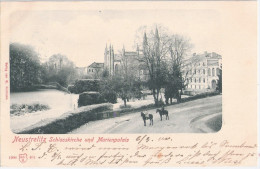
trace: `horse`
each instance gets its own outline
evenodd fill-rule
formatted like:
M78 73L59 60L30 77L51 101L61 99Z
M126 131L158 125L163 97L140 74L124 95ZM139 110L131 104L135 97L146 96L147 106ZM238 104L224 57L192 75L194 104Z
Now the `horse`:
M144 122L144 126L146 126L146 120L150 119L148 120L150 120L150 125L153 125L153 115L152 114L148 114L148 118L142 111L141 113L141 117L142 117Z
M157 109L156 112L157 114L159 112L161 120L162 122L162 116L165 115L166 117L166 121L168 119L169 121L169 117L168 112L167 110L163 110Z

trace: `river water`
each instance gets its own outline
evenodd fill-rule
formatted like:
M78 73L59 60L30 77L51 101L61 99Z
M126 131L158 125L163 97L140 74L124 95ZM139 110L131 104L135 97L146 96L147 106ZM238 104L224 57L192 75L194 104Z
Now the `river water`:
M80 95L76 94L69 94L65 92L56 90L54 89L42 89L36 91L11 93L10 96L10 104L26 104L30 105L36 103L44 104L49 106L51 108L48 110L44 111L40 111L32 113L25 113L24 115L18 116L10 116L11 120L11 126L12 131L17 132L18 132L23 129L41 121L48 118L56 118L60 116L64 113L66 112L77 108L77 101Z

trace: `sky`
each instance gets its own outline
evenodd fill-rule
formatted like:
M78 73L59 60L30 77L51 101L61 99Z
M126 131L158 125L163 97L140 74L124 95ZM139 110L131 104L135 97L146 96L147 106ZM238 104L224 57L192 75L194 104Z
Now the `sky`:
M46 61L51 55L59 53L65 55L79 67L85 67L94 62L104 62L104 52L105 46L112 44L116 53L124 46L126 50L130 51L134 50L136 36L140 27L147 26L160 25L167 28L172 33L176 33L187 37L193 45L191 53L203 53L204 51L221 53L221 34L217 31L222 19L221 14L214 10L181 10L177 9L173 10L156 10L152 9L142 10L138 9L124 10L116 9L118 10L58 10L29 11L31 12L19 11L13 12L10 17L10 41L24 44L28 44L34 47L39 54L42 61Z

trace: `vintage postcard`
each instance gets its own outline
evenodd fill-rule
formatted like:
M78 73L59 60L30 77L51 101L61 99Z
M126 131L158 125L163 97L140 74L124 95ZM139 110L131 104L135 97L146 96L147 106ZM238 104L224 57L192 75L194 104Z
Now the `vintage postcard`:
M123 1L67 2L1 2L1 25L0 29L1 75L1 166L8 167L167 167L185 167L247 166L256 167L259 155L257 140L257 80L257 1L185 1L129 2Z

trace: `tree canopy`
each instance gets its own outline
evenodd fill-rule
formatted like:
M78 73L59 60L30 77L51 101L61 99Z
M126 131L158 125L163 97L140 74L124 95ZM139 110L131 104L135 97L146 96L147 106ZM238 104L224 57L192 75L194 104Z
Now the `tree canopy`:
M183 73L181 69L183 62L184 57L188 54L189 51L192 46L187 38L177 34L172 34L165 28L160 26L150 27L141 27L137 32L137 38L136 42L142 44L143 54L136 58L141 62L143 62L149 72L149 76L148 85L152 91L155 103L157 106L159 103L159 94L162 88L165 88L165 93L166 99L176 97L174 98L180 99L180 90L182 90L185 78L183 78ZM143 37L141 38L140 34L143 34Z
M43 76L39 58L38 54L34 49L32 46L20 44L18 43L11 43L9 48L10 52L10 90L13 91L30 90L33 85L37 84L42 82L42 76Z

